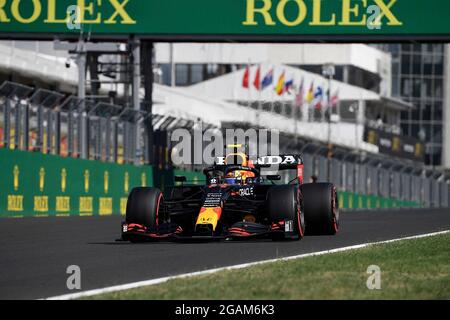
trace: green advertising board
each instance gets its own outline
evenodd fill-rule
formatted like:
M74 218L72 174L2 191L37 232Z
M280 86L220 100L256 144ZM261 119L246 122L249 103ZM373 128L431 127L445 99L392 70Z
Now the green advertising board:
M79 215L83 216L125 214L128 193L134 186L153 186L152 168L148 166L140 166L122 165L60 157L35 153L0 149L0 217L49 216L62 216Z
M357 194L357 193L343 191L339 191L338 194L339 206L343 209L382 209L401 208L405 208L420 207L419 203L411 201L402 201L390 198L385 198L372 195Z
M450 36L450 25L448 21L450 10L450 1L446 0L246 0L196 0L192 1L180 0L0 0L0 35L25 33L50 37L55 34L80 34L80 29L94 37L98 35L125 35L134 34L151 37L169 37L186 35L185 40L202 38L213 39L257 39L261 35L273 40L291 36L295 37L328 35L332 39L348 35L359 36L365 41L377 36L390 36L396 38L403 36Z

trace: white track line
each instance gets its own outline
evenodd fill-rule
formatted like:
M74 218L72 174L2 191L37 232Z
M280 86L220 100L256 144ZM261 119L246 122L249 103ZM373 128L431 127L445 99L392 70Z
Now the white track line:
M233 270L280 261L286 261L334 253L346 251L363 248L374 245L390 243L404 240L408 240L428 237L450 233L450 229L445 231L437 232L406 237L376 242L355 245L328 250L280 258L247 263L231 266L217 268L201 271L177 275L131 283L97 289L68 294L47 298L44 300L68 300L108 293L132 289L164 283L170 280L186 278L214 273L227 270Z

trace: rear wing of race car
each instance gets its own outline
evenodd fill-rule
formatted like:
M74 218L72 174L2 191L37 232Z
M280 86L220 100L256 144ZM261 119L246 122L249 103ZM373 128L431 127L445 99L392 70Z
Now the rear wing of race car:
M243 145L228 145L227 148L232 148L235 152L229 154L225 157L217 157L214 166L226 165L228 157L234 157L241 158L241 161L245 167L246 166L252 167L257 169L268 168L272 168L276 167L277 170L289 170L293 169L297 170L296 175L298 178L299 184L302 184L304 179L303 180L304 166L303 159L301 155L278 155L256 156L250 156L246 153L242 153L238 152L238 148L243 148Z
M258 168L262 168L277 165L281 170L286 169L293 169L297 167L297 165L303 165L303 158L299 155L281 155L275 156L269 155L271 156L261 156L256 158L253 162L254 166Z
M278 170L289 170L293 169L297 170L296 175L300 184L302 184L304 180L304 167L303 158L299 155L280 155L276 156L262 156L255 158L257 159L252 161L255 168L269 168L277 165Z

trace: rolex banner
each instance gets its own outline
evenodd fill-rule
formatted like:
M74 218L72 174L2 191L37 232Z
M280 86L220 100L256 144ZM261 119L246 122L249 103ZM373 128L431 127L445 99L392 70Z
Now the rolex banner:
M343 36L348 35L370 36L377 35L391 36L408 35L427 35L431 36L450 35L450 26L448 19L450 8L450 0L260 0L108 0L0 0L0 34L14 33L37 34L50 37L56 33L78 35L83 32L93 37L99 34L118 35L137 34L143 36L166 36L187 35L191 38L206 36L221 36L233 39L239 39L243 36L267 36L275 39L280 36L325 35Z
M128 193L134 186L152 186L153 182L152 168L148 166L140 166L122 165L60 157L35 153L9 150L2 148L0 152L0 217L49 216L64 216L77 215L81 216L125 214Z

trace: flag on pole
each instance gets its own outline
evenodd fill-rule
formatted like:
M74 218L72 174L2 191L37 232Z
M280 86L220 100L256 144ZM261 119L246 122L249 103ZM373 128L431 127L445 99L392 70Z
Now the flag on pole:
M304 80L302 79L301 83L300 83L298 91L296 95L296 105L297 107L301 107L303 105L304 101Z
M261 88L260 71L261 68L260 65L257 69L254 81L253 82L254 87L258 90L262 89Z
M264 77L261 84L261 90L263 90L269 86L271 86L273 83L273 69L271 69Z
M284 92L285 77L285 73L283 70L283 72L280 76L277 83L275 90L278 95L282 95Z
M308 91L307 95L306 96L306 102L310 104L314 99L314 82L312 82L309 90Z
M318 86L314 94L314 107L319 110L321 110L323 106L323 90L321 86Z
M290 93L292 86L293 88L294 82L293 77L291 77L291 79L285 82L284 87L284 92L288 92L286 93L291 94L291 91Z
M336 107L338 105L339 101L339 90L336 90L336 91L333 96L332 95L330 101L331 107Z
M251 67L247 66L243 76L242 87L247 88L248 90L249 86L250 70L250 68Z

